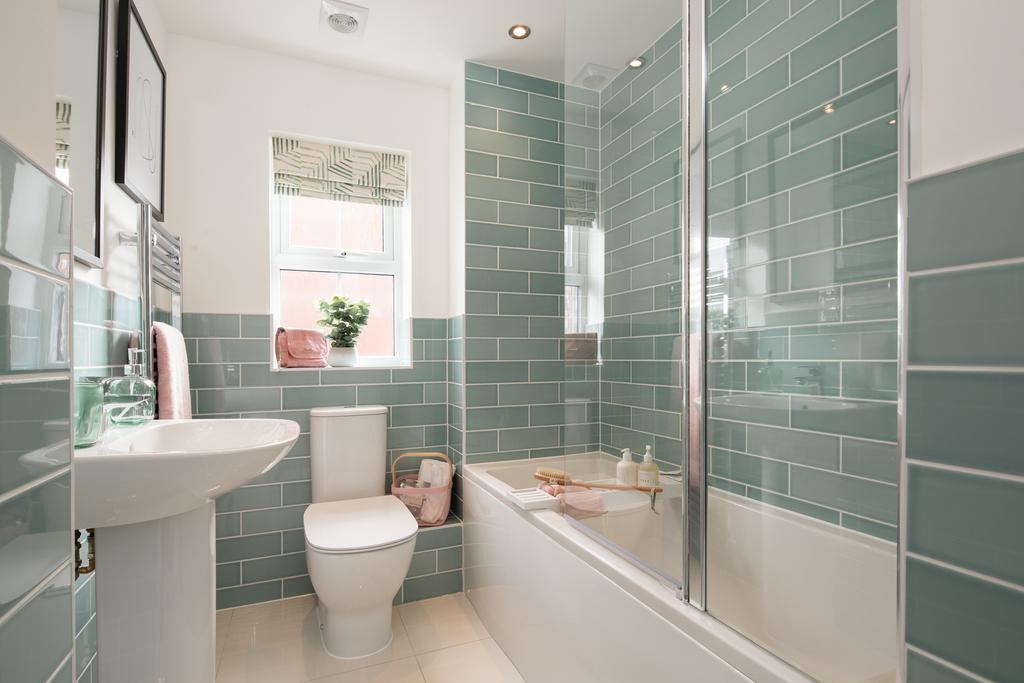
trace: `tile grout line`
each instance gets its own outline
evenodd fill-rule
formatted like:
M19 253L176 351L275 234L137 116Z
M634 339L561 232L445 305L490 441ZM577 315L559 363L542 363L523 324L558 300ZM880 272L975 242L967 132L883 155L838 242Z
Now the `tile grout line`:
M958 575L1004 588L1018 594L1024 594L1024 585L967 568L914 551L908 549L905 554L908 559L913 559Z
M919 655L942 666L950 669L979 683L998 683L987 678L981 676L973 672L958 665L948 661L928 651L913 645L909 643L905 643L906 649Z
M727 178L714 185L709 185L708 190L714 190L760 170L769 169L775 164L794 157L814 148L832 141L841 140L847 134L867 127L895 114L895 112L890 112L858 124L851 128L847 128L829 137L818 140L795 151L790 150L785 154L765 163L751 167L741 172ZM787 122L741 144L754 141L771 134L792 122ZM846 171L855 167L853 166L841 166L839 170L820 177L825 177ZM716 159L736 149L735 147L721 153ZM880 159L885 155L875 158Z
M898 152L892 151L852 166L845 167L833 172L811 179L764 196L749 200L735 206L707 216L708 220L732 213L770 199L778 199L796 190L804 189L826 179L854 171L861 170L887 160L896 160ZM850 205L830 209L824 213L806 216L794 219L790 214L789 221L794 222L799 222L820 216L842 211L855 205ZM884 199L895 193L890 193L873 197L860 203L865 204ZM773 164L791 157L782 157ZM756 234L756 231L751 233L743 233L744 237L750 234Z
M868 482L888 487L895 487L898 483L850 473L841 469L831 469L820 466L753 453L749 451L709 444L709 448L724 452L738 454L760 459L765 461L778 463L793 467L798 467Z
M713 129L708 130L709 135L720 129L724 128L735 120L743 116L744 120L743 132L744 140L718 152L707 160L711 162L747 143L758 139L784 126L791 131L790 125L795 120L803 117L817 110L821 105L816 105L811 108L797 114L793 117L765 131L757 133L754 137L749 137L749 123L746 119L746 115L750 110L749 108L722 122ZM841 93L833 100L837 100L872 86L876 86L886 79L892 77L895 72L889 71L870 80L845 93ZM794 152L791 144L788 153L793 154L803 150L812 145L806 146ZM826 66L831 66L833 62Z
M913 457L908 454L906 464L924 469L939 470L947 472L1009 482L1016 484L1024 484L1024 474L1016 474L949 464L921 459Z

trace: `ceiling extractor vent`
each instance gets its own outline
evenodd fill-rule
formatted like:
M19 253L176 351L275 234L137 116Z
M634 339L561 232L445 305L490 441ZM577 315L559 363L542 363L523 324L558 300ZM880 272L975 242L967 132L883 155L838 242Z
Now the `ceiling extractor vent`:
M337 0L321 0L321 23L340 33L348 35L360 34L364 32L368 17L368 8Z
M592 90L600 90L606 86L617 74L618 70L609 67L594 63L586 63L571 83Z

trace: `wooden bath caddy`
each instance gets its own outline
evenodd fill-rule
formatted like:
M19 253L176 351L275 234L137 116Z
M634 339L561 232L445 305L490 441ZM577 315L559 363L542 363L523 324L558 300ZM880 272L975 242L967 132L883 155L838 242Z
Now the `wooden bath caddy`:
M648 493L660 493L664 490L661 486L651 487L644 487L626 484L591 482L571 479L567 472L549 468L539 468L533 475L535 479L546 483L567 486L578 486L586 488L593 488L615 490L630 490Z

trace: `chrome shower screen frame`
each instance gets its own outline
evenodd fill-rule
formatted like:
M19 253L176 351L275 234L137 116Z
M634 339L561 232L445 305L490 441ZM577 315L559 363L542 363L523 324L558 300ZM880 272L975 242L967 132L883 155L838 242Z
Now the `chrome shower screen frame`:
M686 48L686 68L683 73L683 95L686 101L683 143L686 153L683 209L685 269L683 280L685 284L684 301L686 347L685 382L687 392L683 423L686 436L684 523L686 531L683 564L685 570L683 596L692 606L706 611L706 438L705 434L706 376L706 304L705 157L706 75L705 0L687 0L685 16Z
M911 30L912 12L910 0L895 0L897 12L897 116L898 126L897 149L898 168L897 221L897 368L897 455L899 464L897 486L898 510L897 525L897 680L904 683L907 679L906 616L906 562L908 509L907 504L908 473L906 443L907 402L906 397L908 356L906 343L908 330L907 295L909 283L907 261L908 182L911 176L911 115L915 97L912 64L912 35Z

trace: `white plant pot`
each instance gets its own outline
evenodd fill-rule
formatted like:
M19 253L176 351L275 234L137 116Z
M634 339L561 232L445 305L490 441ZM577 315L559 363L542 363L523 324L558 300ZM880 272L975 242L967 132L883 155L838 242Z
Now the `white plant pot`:
M353 367L357 364L358 355L355 347L334 347L332 346L329 351L328 359L328 364L333 367Z

